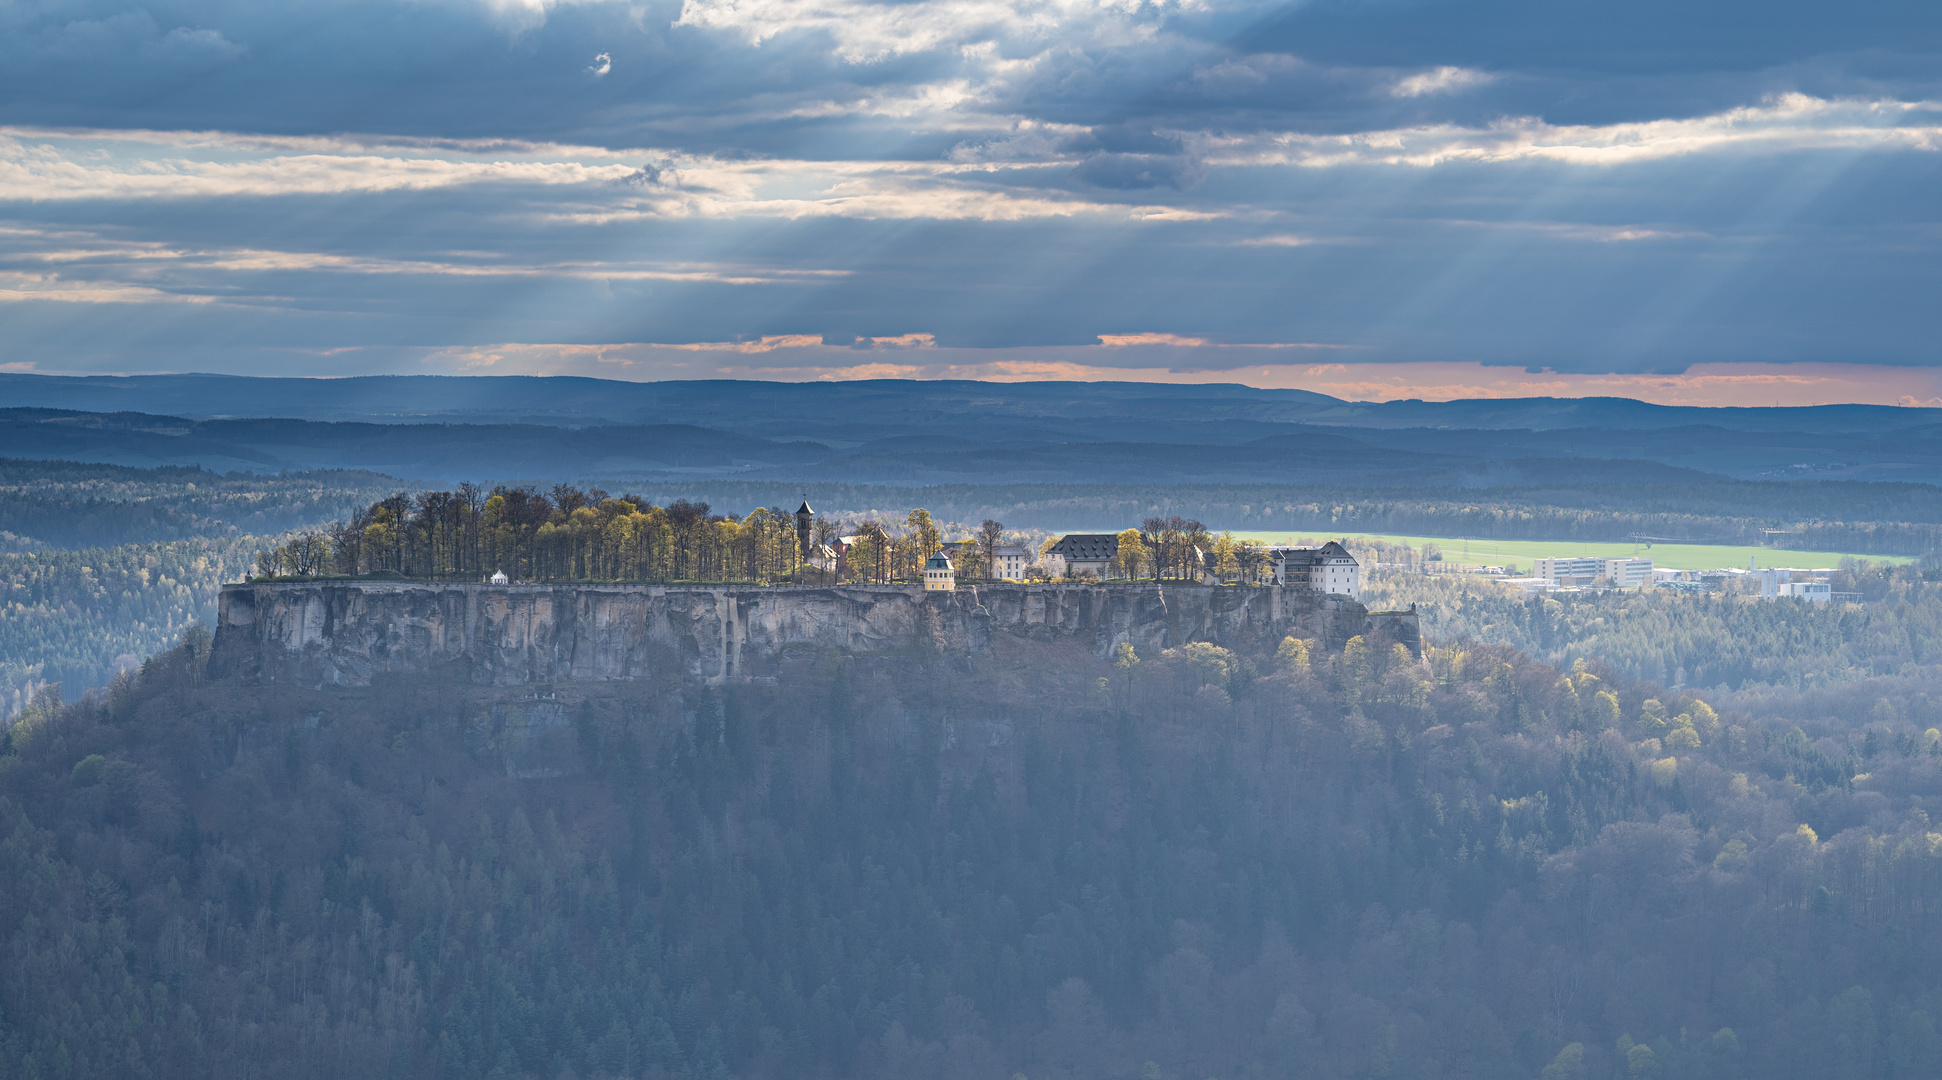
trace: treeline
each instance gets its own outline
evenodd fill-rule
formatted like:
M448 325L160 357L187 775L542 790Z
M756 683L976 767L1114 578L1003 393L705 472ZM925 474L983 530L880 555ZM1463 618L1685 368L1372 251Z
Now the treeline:
M1835 482L1786 483L1724 482L1476 488L1366 488L1259 484L1155 485L1062 484L890 486L821 484L810 487L811 500L853 514L883 513L916 499L946 520L974 521L993 516L1023 528L1103 529L1157 515L1182 515L1236 531L1302 531L1331 536L1359 532L1429 536L1607 542L1638 535L1694 542L1848 552L1913 555L1942 552L1942 488L1923 484ZM650 499L701 498L747 503L760 499L774 487L734 482L692 483L645 487Z
M707 503L678 499L660 507L634 495L614 496L561 483L544 494L531 487L482 488L467 483L455 490L393 495L355 513L348 522L327 531L307 533L258 554L255 571L262 576L395 574L411 578L478 580L498 572L523 581L836 581L838 568L830 559L805 564L793 511L759 507L742 516L715 514ZM943 528L922 508L908 511L894 527L872 517L847 525L821 516L812 521L812 554L847 534L854 539L846 561L848 580L886 582L916 578L926 560L945 546ZM961 576L977 577L1004 533L1001 523L987 520L976 542L958 548Z
M16 535L15 549L103 547L194 538L274 534L297 527L340 519L395 488L395 481L372 473L330 470L293 474L220 474L193 467L138 468L73 462L0 459L0 532Z
M712 513L709 504L678 499L659 507L634 494L617 496L561 483L544 494L530 487L482 489L469 484L452 491L397 494L370 505L336 528L302 534L258 554L254 571L263 578L393 574L411 578L477 580L499 572L520 581L776 581L884 583L917 579L929 557L947 548L959 580L981 580L1007 534L1003 523L987 518L972 536L946 540L947 531L969 531L938 523L927 508L915 508L892 518L868 517L850 523L817 516L811 523L812 560L803 561L798 526L792 511L759 507L740 517ZM1107 576L1131 580L1201 580L1208 571L1227 581L1262 581L1272 574L1263 545L1225 533L1215 536L1199 521L1174 515L1149 517L1123 532ZM851 543L839 564L820 550L846 539Z
M1296 638L1265 654L1200 645L1110 660L1039 642L971 664L914 654L893 665L822 656L772 685L699 686L672 659L665 679L515 695L426 681L351 693L202 685L208 638L198 634L95 700L33 708L0 745L0 1067L15 1075L560 1077L1173 1078L1272 1075L1527 1078L1915 1077L1938 1074L1942 895L1941 734L1900 719L1811 728L1735 712L1586 665L1568 672L1493 646L1382 653L1357 641L1333 657Z
M1145 518L1138 528L1123 529L1116 534L1117 548L1107 568L1107 577L1123 580L1172 580L1204 581L1212 577L1224 583L1261 584L1272 581L1274 571L1267 546L1257 540L1236 538L1230 530L1214 535L1199 520L1174 516ZM1315 546L1317 542L1304 537L1301 546ZM1091 570L1080 571L1080 577L1091 577Z

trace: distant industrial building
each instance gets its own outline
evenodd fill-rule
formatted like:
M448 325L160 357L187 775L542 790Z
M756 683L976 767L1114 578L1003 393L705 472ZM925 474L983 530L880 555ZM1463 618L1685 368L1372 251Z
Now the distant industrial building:
M1637 588L1652 582L1654 566L1650 558L1605 558L1605 579L1611 586L1619 588Z
M1826 603L1835 598L1830 583L1823 581L1805 580L1793 581L1794 574L1822 573L1826 572L1786 568L1767 568L1750 571L1751 576L1757 580L1761 599L1775 599L1789 597L1804 599L1811 603Z
M1656 587L1680 592L1711 592L1723 590L1742 594L1750 592L1762 599L1797 598L1813 603L1860 601L1859 594L1835 592L1824 577L1830 570L1770 567L1759 569L1751 565L1747 568L1727 567L1704 570L1654 570Z
M1532 576L1546 582L1549 588L1576 588L1591 587L1600 583L1604 560L1592 557L1571 558L1540 558L1535 560Z
M1536 559L1531 577L1544 581L1547 588L1635 588L1651 582L1654 576L1652 559L1646 558L1561 557Z

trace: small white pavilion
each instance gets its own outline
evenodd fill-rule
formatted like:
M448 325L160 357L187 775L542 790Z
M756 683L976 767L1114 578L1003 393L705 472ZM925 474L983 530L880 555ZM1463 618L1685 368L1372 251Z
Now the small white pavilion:
M925 591L955 591L955 572L948 555L941 551L929 558L925 565L923 573Z

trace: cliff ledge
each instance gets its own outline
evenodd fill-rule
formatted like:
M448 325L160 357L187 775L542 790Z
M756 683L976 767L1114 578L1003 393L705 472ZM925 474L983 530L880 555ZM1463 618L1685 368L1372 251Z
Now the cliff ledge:
M976 656L990 652L993 634L1082 642L1103 657L1124 641L1144 653L1200 640L1237 648L1270 648L1288 633L1311 638L1334 650L1356 634L1421 651L1415 612L1369 612L1355 600L1275 587L996 585L929 593L916 586L824 587L437 584L329 581L244 583L224 587L210 669L213 677L318 687L367 685L378 675L448 670L481 685L547 684L576 680L640 679L677 663L692 676L715 682L774 675L789 656L838 650L862 655L922 650Z

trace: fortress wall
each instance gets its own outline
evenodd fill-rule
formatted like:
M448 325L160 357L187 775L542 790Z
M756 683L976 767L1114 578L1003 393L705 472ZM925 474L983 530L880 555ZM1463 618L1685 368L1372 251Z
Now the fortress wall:
M1318 638L1332 649L1359 633L1421 649L1414 612L1370 614L1356 601L1279 588L1222 588L1194 585L1107 587L1079 585L991 585L928 593L918 586L828 587L435 584L395 582L261 582L224 587L210 672L216 677L311 686L368 685L375 676L448 670L481 685L515 685L648 677L674 661L694 677L715 681L773 675L788 654L834 650L863 654L919 649L978 654L988 652L995 633L1041 640L1079 640L1103 657L1124 640L1143 653L1201 640L1238 648L1269 648L1288 632Z

